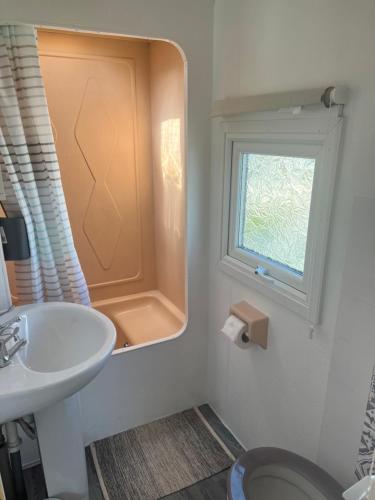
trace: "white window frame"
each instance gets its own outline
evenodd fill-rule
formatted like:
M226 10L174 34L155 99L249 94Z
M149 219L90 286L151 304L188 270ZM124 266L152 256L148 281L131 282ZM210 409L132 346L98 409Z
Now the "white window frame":
M257 289L295 312L312 323L317 324L320 320L320 305L331 211L332 207L342 124L341 105L328 110L321 108L304 109L297 116L289 112L267 112L236 116L220 121L218 136L215 141L217 147L222 147L221 154L213 153L222 164L223 174L222 220L219 268L249 286ZM239 157L241 152L315 158L315 169L311 201L304 271L303 276L288 270L286 266L279 265L237 246L239 195Z

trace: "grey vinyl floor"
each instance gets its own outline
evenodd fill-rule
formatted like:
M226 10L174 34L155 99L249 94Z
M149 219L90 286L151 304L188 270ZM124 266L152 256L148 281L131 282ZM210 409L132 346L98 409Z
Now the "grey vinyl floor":
M164 500L226 500L226 483L228 470L225 470L193 485L165 497ZM201 412L214 430L219 436L235 457L237 457L242 454L244 450L231 433L223 424L208 404L199 407ZM39 465L25 470L25 480L28 493L28 500L43 500L47 495L45 487L43 472L41 465ZM86 453L88 470L90 500L104 500L101 491L89 450L87 449Z

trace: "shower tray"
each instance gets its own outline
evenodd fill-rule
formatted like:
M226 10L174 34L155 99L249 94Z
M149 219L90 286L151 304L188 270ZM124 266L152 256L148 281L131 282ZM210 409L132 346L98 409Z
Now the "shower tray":
M153 290L147 292L93 302L93 307L107 316L115 324L117 335L115 350L126 348L132 346L142 345L172 337L180 333L185 323L185 315L158 290Z

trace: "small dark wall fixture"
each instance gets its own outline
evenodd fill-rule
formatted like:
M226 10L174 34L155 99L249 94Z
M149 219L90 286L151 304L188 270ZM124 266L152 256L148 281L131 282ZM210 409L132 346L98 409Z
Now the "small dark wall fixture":
M6 261L16 261L30 259L30 251L26 225L23 217L8 217L6 218L0 218L0 234L3 247L4 257Z

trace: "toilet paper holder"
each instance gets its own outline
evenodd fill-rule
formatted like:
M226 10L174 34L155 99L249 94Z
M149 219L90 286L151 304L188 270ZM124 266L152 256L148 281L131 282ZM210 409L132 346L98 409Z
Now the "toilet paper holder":
M247 324L248 328L246 333L242 334L247 336L250 341L260 346L264 349L267 349L268 343L268 317L263 313L245 301L238 302L230 307L230 314L234 315Z

